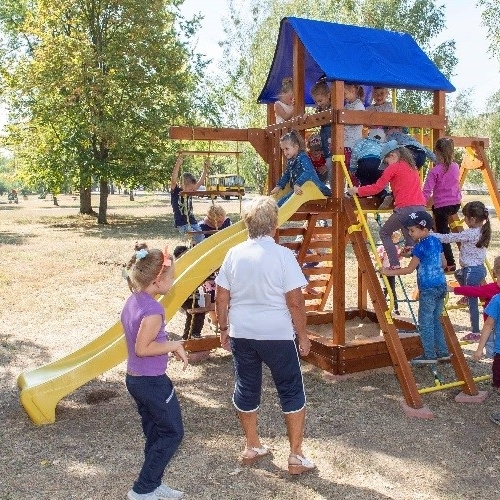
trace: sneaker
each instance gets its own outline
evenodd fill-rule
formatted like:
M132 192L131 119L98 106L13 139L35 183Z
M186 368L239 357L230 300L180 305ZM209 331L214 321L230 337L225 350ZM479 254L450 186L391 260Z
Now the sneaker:
M131 490L127 493L127 498L130 500L158 500L158 498L154 491L149 493L143 494L136 493L135 491Z
M379 206L378 209L381 210L385 210L390 208L393 203L393 199L394 200L392 195L389 195L385 196L382 202Z
M183 498L184 494L182 491L176 490L169 487L165 484L162 483L154 492L156 496L157 497L155 498L168 500L173 499L179 499Z
M494 423L498 425L500 425L500 415L499 413L495 413L490 415L490 420Z
M432 359L426 358L422 355L423 356L419 356L411 360L410 363L415 365L422 364L436 364L437 362L437 360L436 359Z
M464 342L475 343L479 341L480 339L480 333L476 333L470 332L461 338L461 341Z
M456 303L457 306L468 306L468 298L464 296L465 297L461 297Z

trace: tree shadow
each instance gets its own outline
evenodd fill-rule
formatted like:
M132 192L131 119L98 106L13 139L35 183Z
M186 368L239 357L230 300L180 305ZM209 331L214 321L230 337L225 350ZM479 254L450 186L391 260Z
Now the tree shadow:
M15 246L24 244L29 238L33 238L35 236L32 234L23 234L11 232L0 232L0 245L11 245Z

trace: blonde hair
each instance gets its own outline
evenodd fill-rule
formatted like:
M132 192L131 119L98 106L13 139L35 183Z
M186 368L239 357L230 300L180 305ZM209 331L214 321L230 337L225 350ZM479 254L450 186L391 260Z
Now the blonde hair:
M215 223L214 226L217 226L217 221L218 219L223 217L225 220L226 216L226 212L224 208L220 205L216 204L210 206L207 212L207 218L211 223Z
M249 236L252 239L270 235L275 231L278 225L278 206L275 199L269 196L258 196L243 206L243 220L248 230Z
M297 130L293 129L291 129L288 133L284 134L280 139L280 144L284 142L290 142L290 143L298 146L300 151L304 151L306 150L306 146L305 141L301 135Z
M137 292L145 290L159 275L163 271L165 255L160 249L148 249L147 243L140 243L136 242L134 254L129 261L124 267L125 268L127 282L129 287L132 292ZM171 265L168 270L173 273L173 265Z
M293 81L291 77L287 77L282 79L281 88L279 94L280 96L288 93L292 91L293 91Z

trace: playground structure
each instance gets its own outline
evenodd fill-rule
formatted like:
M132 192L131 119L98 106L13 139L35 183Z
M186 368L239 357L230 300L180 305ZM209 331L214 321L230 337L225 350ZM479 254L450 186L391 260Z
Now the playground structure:
M345 181L349 182L344 161L343 126L351 124L406 126L427 131L432 141L445 136L445 91L455 90L408 35L364 28L286 17L282 22L273 66L260 99L267 107L268 124L266 128L235 129L227 128L171 127L169 138L179 140L248 142L268 165L268 186L272 189L282 174L284 166L279 144L280 137L292 128L302 131L331 123L333 160L332 197L327 200L312 183L301 196L294 195L279 211L279 224L292 220L297 227L280 227L276 236L279 242L295 250L300 264L315 262L320 264L304 270L319 295L305 295L312 348L306 360L335 376L392 365L402 390L407 414L418 416L433 416L425 408L408 361L422 352L415 324L392 318L375 267L379 263L365 214L377 212L378 199L349 199L344 196ZM125 359L126 351L121 325L117 323L90 344L58 361L20 375L21 402L32 420L38 424L54 422L57 402L64 396ZM239 222L190 249L176 264L174 285L168 294L159 299L165 306L167 321L172 317L186 298L213 272L220 266L227 250L247 237L243 223ZM433 108L430 114L383 113L344 110L344 81L391 87L430 91L433 96ZM276 69L278 60L286 76L293 76L295 100L295 116L303 116L311 84L324 73L331 84L331 109L310 116L305 120L294 119L275 125L272 104L276 99L281 78ZM481 170L497 213L500 213L500 205L494 179L484 153L488 139L453 137L456 147L467 148L461 171L462 186L469 169ZM452 364L462 391L456 400L475 401L485 398L477 389L445 309L442 318L445 335L452 357ZM337 70L324 47L308 43L313 35L341 49L344 41L350 49L345 54L366 54L356 71L351 71L352 57ZM346 244L351 244L358 264L356 307L346 309ZM353 318L368 319L378 324L382 334L368 339L350 341L346 339L346 322ZM187 341L186 348L192 351L208 350L220 346L219 336L213 335ZM331 325L330 336L318 335L311 329L315 325ZM384 47L391 47L392 66L383 60ZM349 44L352 39L363 46L355 52ZM384 61L375 75L372 70L377 61ZM316 223L320 220L328 220L328 227L322 227ZM326 309L330 295L333 301L331 310ZM308 254L319 249L327 249L319 254ZM291 241L294 236L302 236L301 241ZM207 192L196 192L201 196L207 196ZM373 309L368 309L369 296Z

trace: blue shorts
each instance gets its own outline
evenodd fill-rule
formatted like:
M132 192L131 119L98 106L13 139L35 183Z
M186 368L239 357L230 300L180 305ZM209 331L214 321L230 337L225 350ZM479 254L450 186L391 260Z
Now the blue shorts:
M191 234L192 238L195 243L199 243L203 241L205 239L205 235L202 232L202 231L201 227L197 224L188 224L181 226L177 226L177 228L181 235L184 236L189 232L187 231L195 231L199 233L197 234Z
M299 358L296 345L293 340L259 340L230 337L233 356L235 375L235 386L233 396L233 403L237 410L243 412L252 412L257 411L260 405L262 385L262 363L266 364L270 370L279 396L282 412L287 413L297 412L304 408L306 400Z

